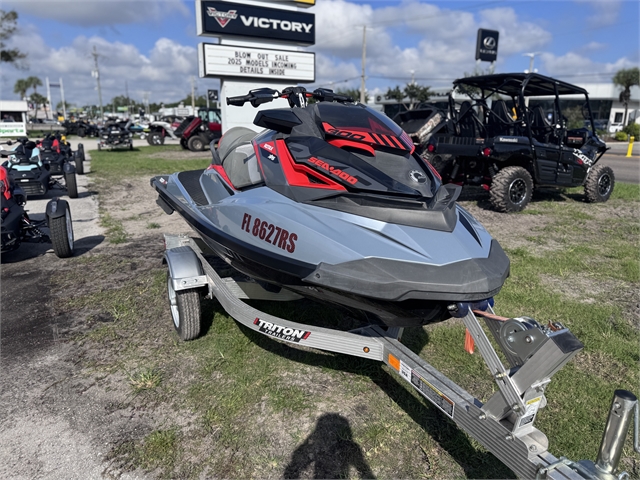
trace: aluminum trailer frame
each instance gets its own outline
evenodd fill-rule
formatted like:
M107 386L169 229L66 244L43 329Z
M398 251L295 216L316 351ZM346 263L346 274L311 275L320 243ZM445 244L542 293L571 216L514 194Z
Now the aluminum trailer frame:
M543 393L552 378L583 346L567 328L558 323L544 327L528 317L509 319L496 316L489 305L457 304L458 310L452 314L461 318L500 389L484 404L399 342L403 329L368 326L348 332L297 323L267 314L244 303L243 299L290 301L301 297L291 292L272 293L248 278L222 277L203 255L204 243L183 235L165 235L165 260L169 267L169 282L174 291L199 289L206 292L208 297L217 299L226 312L245 327L287 343L380 361L392 368L399 376L493 454L520 478L624 480L629 474L616 472L629 424L635 412L634 433L634 450L639 453L638 430L639 411L637 399L631 392L616 390L596 463L586 460L574 462L563 457L557 458L548 451L548 441L546 435L533 426L537 411L547 404ZM484 318L488 328L507 357L510 367L504 366L480 324L478 317Z

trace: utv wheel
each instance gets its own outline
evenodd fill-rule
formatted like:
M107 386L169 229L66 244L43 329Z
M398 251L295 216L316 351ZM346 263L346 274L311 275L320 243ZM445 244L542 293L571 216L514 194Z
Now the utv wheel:
M83 128L79 128L77 133L79 137L85 137L86 135L85 129Z
M72 173L65 173L65 183L68 194L70 198L78 198L78 193L76 177L76 173L74 172Z
M514 212L521 211L527 206L531 199L533 188L533 182L530 174L524 168L512 166L504 168L497 173L493 179L490 192L490 201L496 210L502 212Z
M156 146L163 145L164 143L164 138L161 133L157 132L151 132L147 138L148 143L152 146Z
M196 135L197 136L193 136L188 140L187 145L188 149L192 151L200 151L204 150L205 143L203 140L200 136Z
M602 202L606 202L612 194L615 183L615 178L613 170L609 167L604 165L596 165L588 173L584 188L587 201L591 203Z
M187 341L197 338L200 333L201 323L201 309L199 291L192 289L175 291L171 280L171 276L167 274L168 293L171 313L176 331L182 340Z
M184 150L188 149L188 147L186 142L183 137L182 139L181 137L180 141L180 145Z
M51 240L55 254L60 258L67 258L72 256L74 251L74 240L71 215L68 205L67 205L64 216L51 219L49 224Z

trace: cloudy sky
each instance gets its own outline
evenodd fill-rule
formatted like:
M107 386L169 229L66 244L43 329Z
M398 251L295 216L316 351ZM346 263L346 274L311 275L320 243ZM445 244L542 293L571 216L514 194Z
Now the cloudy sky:
M475 44L478 27L501 32L496 72L524 71L529 65L529 59L522 54L536 52L535 67L539 72L574 83L608 82L617 70L640 64L639 43L640 3L634 0L500 1L467 0L427 2L317 0L317 5L307 10L316 14L316 45L307 49L316 53L316 85L359 89L361 64L363 26L367 26L367 89L373 93L410 82L412 71L416 82L434 87L446 86L475 67ZM77 105L98 104L97 94L91 72L94 67L91 51L94 45L99 53L104 104L127 89L131 97L141 100L146 90L152 102L172 102L184 97L190 90L189 77L198 75L196 47L203 39L196 36L194 1L175 0L3 0L0 9L17 11L19 30L9 42L28 54L28 69L20 70L2 63L0 74L0 99L18 99L13 90L16 79L33 75L53 81L63 78L66 100ZM218 87L216 79L197 79L198 93ZM52 91L52 101L58 103L58 92Z

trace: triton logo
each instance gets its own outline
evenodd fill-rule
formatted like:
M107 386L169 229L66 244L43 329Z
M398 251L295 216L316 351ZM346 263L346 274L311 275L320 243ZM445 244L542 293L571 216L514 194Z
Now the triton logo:
M219 24L223 28L232 20L236 19L238 15L236 10L230 10L226 12L217 11L214 7L208 7L207 12L207 16L214 17Z
M298 343L302 340L306 340L310 336L311 332L282 326L267 322L259 318L256 318L253 324L258 326L259 331L268 335L287 341Z

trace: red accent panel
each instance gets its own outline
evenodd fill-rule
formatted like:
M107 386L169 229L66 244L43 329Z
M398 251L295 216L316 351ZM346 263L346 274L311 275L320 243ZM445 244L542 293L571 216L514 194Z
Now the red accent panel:
M427 161L425 161L426 164L433 174L440 180L442 180L441 176L433 166Z
M230 180L223 167L219 165L209 165L211 166L207 168L213 168L223 179L232 189L237 190L234 186Z
M276 140L277 155L288 183L292 186L297 186L311 188L317 188L344 191L346 191L346 188L306 166L295 163L292 158L286 146L284 140ZM309 175L323 182L325 185L311 183L306 175Z
M374 148L368 145L364 144L358 142L340 138L332 138L327 140L327 144L328 143L336 147L341 148L347 146L367 151L369 153L372 155L375 155L375 151Z
M3 182L3 188L2 195L6 198L4 199L9 200L11 197L10 185L7 172L5 168L1 166L0 167L0 181Z

